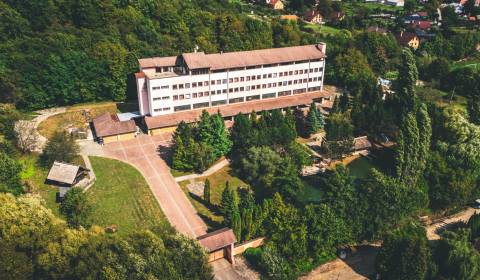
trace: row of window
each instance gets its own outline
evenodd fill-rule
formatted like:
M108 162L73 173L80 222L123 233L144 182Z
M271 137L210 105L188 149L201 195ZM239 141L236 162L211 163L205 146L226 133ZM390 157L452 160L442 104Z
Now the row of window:
M169 88L169 85L162 85L164 86L160 86L152 87L152 90L167 89Z
M228 81L230 83L249 81L271 78L276 78L277 76L281 77L288 76L297 75L301 74L322 72L323 68L321 66L320 68L316 68L287 71L276 73L272 73L260 75L254 75L242 77L229 78ZM173 90L188 88L192 87L193 88L211 85L215 85L226 84L228 79L217 79L219 80L204 81L181 84L175 84L172 86ZM160 87L153 87L153 89L160 89ZM164 87L168 88L168 86L161 86L162 90Z
M157 97L153 98L153 101L165 100L169 100L170 98L170 96L165 96L161 97Z
M312 77L314 78L309 78L279 82L277 83L268 83L242 87L230 88L228 90L229 93L233 93L240 92L255 90L268 88L285 86L295 84L299 84L303 83L312 82L321 81L321 77ZM216 90L188 94L173 95L173 100L180 100L207 96L216 94L218 95L227 93L227 89L218 90L214 91ZM154 98L154 100L158 100L158 98Z
M170 109L170 107L165 107L163 108L158 108L154 109L154 112L169 111Z

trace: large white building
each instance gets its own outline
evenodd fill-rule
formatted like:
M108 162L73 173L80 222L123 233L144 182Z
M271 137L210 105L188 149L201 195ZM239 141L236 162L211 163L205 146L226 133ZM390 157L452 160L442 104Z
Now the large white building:
M226 53L208 54L201 52L187 53L177 56L139 59L140 72L136 73L139 107L141 115L158 116L176 112L244 102L248 103L266 99L280 98L284 96L322 91L325 66L325 58L326 46L323 42L315 45L311 45Z

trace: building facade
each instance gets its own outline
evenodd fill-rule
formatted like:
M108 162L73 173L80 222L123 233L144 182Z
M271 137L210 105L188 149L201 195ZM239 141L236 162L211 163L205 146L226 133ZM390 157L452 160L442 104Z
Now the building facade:
M139 59L140 71L136 75L140 115L158 116L176 112L244 102L252 102L265 99L278 98L291 95L322 91L325 67L325 58L326 46L323 42L315 45L311 45L226 53L208 54L201 52L187 53L177 56Z

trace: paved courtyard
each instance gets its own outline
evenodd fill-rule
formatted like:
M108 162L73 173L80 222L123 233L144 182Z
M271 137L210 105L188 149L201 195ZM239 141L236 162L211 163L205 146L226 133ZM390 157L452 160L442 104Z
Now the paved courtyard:
M167 165L160 155L165 152L171 140L170 134L154 136L139 135L136 139L106 144L102 150L104 156L117 159L128 163L137 168L145 178L162 209L171 224L176 230L193 238L202 235L206 233L207 227L203 220L198 216L196 211L171 174Z

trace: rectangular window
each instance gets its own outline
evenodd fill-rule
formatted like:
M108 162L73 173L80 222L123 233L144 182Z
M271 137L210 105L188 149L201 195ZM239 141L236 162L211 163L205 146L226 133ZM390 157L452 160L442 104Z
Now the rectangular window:
M307 78L304 78L303 81L303 83L307 83Z
M262 84L262 88L266 88L266 84Z
M211 95L215 95L215 90L214 90L210 92Z
M250 86L246 86L246 91L249 91L250 90Z
M198 95L198 97L203 97L203 92L199 92Z
M179 89L183 89L184 88L184 84L179 84Z
M166 107L161 109L164 111L169 111L170 109L170 107Z
M277 76L277 73L273 73L272 76L274 78L278 77Z
M233 78L229 78L229 83L233 83Z
M246 81L250 81L251 77L249 76L247 76L246 79Z
M314 72L318 72L318 68L314 68Z
M173 100L178 100L178 95L173 95Z
M262 95L262 99L273 98L277 95L274 93L267 93L269 94L264 94Z
M270 73L269 75L268 73L268 78L272 78L272 73Z
M203 86L203 82L198 82L198 86L201 87Z
M229 104L243 102L244 100L244 98L242 97L238 97L240 98L233 98L229 99Z
M294 74L297 75L298 75L298 70L295 70Z
M256 80L256 76L252 76L252 80Z
M283 96L291 95L291 91L282 91L278 92L278 97Z
M257 77L256 75L257 79L261 79L261 75L257 75Z
M240 77L240 82L243 82L245 78L244 77Z
M234 82L239 82L239 78L237 76L235 79L234 77Z
M239 88L237 86L235 89L234 87L234 92L238 92L239 90Z
M195 98L197 98L198 94L197 96L197 93L192 93L192 97Z
M216 90L218 91L215 93L220 94L223 92L221 90Z
M169 100L170 98L170 96L166 96L162 97L162 100Z
M199 103L193 104L193 108L196 109L200 108L209 107L209 103L207 102L202 102L204 103Z
M227 83L227 79L223 79L222 81L224 85L225 84Z
M182 94L183 95L179 95L179 100L181 100L185 99L184 95Z
M313 73L313 70L315 69L311 68L310 67L310 71L308 72Z
M314 80L311 78L309 78L308 81L311 82Z
M204 83L204 86L208 86L209 84L208 80L207 82L206 80Z
M153 101L157 101L162 99L159 97L155 97L157 98L153 98Z
M197 87L197 83L196 82L192 82L192 88L196 88Z
M283 72L280 72L279 75L279 77L283 77Z
M293 75L293 71L289 71L288 75L291 75L289 76Z
M185 94L185 99L190 99L191 97L191 95L189 94Z
M205 91L207 92L204 92L204 96L209 96L209 91Z
M260 95L255 95L253 96L248 96L246 97L246 101L258 100L260 99Z
M229 88L229 93L232 93L233 92L233 88Z
M224 94L228 93L227 92L227 89L223 89L222 92Z
M191 109L191 105L183 105L179 106L175 106L174 109L175 112L178 111L190 110Z
M175 90L179 87L176 85L177 84L173 85L173 90Z
M303 74L303 70L299 70L299 74Z
M158 86L156 87L152 87L152 90L157 90L161 88Z
M292 85L292 81L290 81L292 80L288 81L288 85Z
M154 112L159 112L163 110L160 108L156 108L158 109L154 109Z
M212 106L214 106L223 105L227 103L227 100L218 100L216 101L212 101Z
M185 88L188 88L186 89L190 88L190 83L186 83L185 86Z
M211 83L211 85L215 85L215 80L212 80Z
M263 74L263 79L267 78L267 74Z
M218 84L222 84L221 80L220 79L215 82Z

